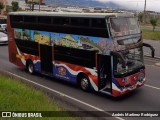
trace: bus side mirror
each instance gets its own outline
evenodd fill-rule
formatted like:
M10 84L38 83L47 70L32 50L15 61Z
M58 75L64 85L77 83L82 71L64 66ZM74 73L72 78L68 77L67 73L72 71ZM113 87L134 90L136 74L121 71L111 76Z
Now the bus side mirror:
M151 49L151 55L153 59L155 55L155 48L154 50L153 46L149 45L151 44L143 43L143 46L148 47Z
M152 58L154 58L155 54L155 51L152 51L151 56L152 54Z

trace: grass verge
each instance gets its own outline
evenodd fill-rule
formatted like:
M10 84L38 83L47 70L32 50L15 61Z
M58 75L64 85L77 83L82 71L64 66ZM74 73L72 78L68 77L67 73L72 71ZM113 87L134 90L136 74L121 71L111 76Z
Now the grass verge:
M26 84L22 83L19 81L5 76L0 74L0 111L60 111L65 110L60 106L55 103L56 102L51 101L51 99L42 92L35 89L27 86ZM7 120L27 120L25 119L34 120L55 120L74 120L78 118L66 117L55 117L53 118L49 117L47 118L7 118ZM5 117L4 119L6 119Z
M142 33L143 39L156 40L160 40L160 31L154 31L154 32L151 30L142 30Z

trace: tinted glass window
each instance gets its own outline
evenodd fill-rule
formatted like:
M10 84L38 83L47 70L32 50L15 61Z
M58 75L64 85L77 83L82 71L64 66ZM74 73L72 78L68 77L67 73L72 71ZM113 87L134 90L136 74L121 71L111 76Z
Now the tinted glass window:
M66 25L70 24L69 23L69 18L64 18L66 17L62 18L64 17L56 17L54 18L53 19L53 24Z
M11 16L11 20L14 22L23 22L23 16Z
M90 26L89 22L90 24L90 19L84 18L71 18L71 25L75 26L79 26L88 27Z
M42 17L38 17L38 23L49 24L51 24L52 20L51 17L47 17L41 16Z
M102 28L106 28L106 26L105 19L92 19L92 27Z
M35 23L36 21L36 17L34 16L24 16L24 22L28 22Z

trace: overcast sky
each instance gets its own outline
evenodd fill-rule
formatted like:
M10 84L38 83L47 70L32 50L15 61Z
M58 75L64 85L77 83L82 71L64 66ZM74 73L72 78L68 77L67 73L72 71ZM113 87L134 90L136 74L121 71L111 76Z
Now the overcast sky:
M145 0L96 0L97 1L105 2L110 1L120 5L123 6L127 7L128 9L143 10L144 10L144 6ZM147 2L146 10L151 11L155 11L160 12L160 0L146 0L147 1L146 4Z

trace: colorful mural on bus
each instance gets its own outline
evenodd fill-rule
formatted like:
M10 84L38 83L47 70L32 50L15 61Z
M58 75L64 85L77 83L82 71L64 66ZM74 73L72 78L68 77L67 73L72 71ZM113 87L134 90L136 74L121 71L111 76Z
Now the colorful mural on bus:
M96 50L100 52L98 53L109 54L110 50L112 50L112 41L108 38L95 37L89 36L75 35L60 33L49 32L33 30L21 29L14 29L15 39L28 40L34 41L39 43L41 44L54 45L58 45L68 47L83 49L92 50Z

